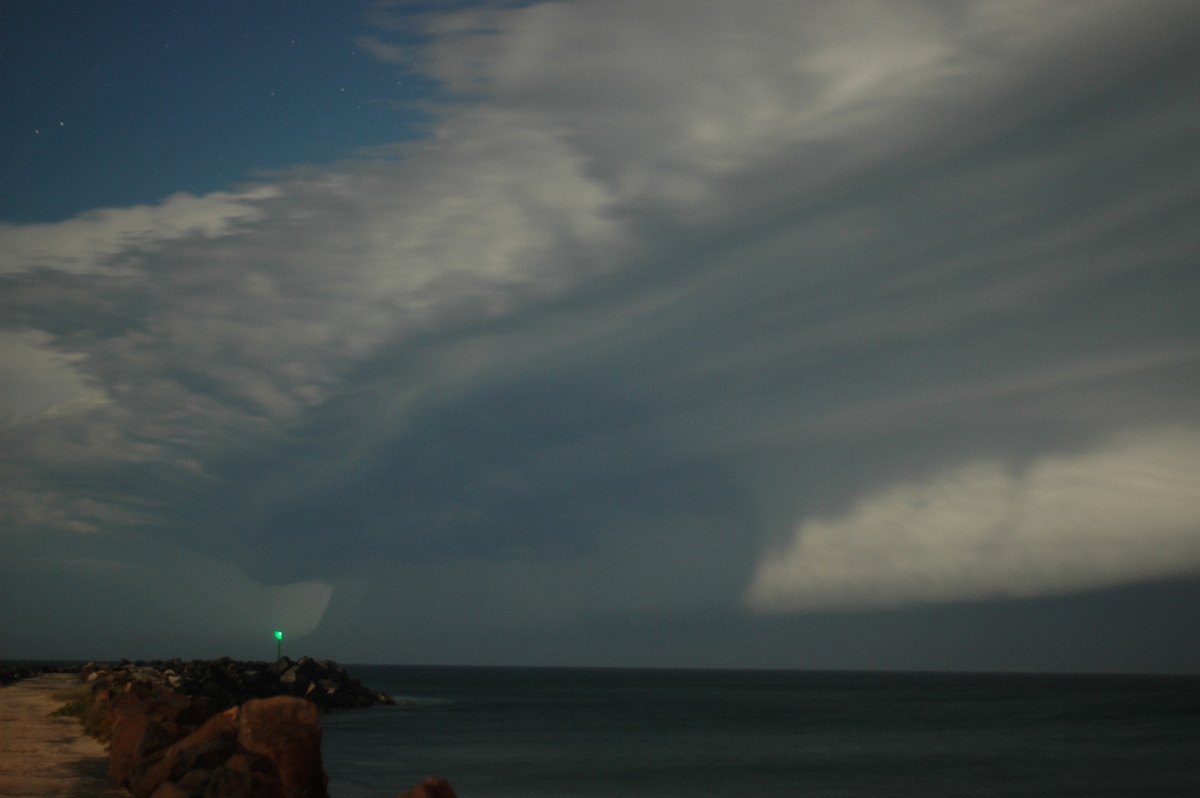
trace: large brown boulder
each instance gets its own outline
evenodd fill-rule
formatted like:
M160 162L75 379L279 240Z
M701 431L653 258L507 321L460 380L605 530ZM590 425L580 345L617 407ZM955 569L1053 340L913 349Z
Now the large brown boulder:
M182 796L216 798L326 798L327 779L321 763L319 709L309 701L285 696L253 700L210 717L197 728L192 722L194 708L183 695L158 692L143 698L131 691L120 695L113 705L114 720L110 753L110 773L136 798L178 798Z
M111 732L109 759L109 773L118 784L128 787L131 774L146 758L170 744L174 739L163 725L155 721L149 714L136 711L124 711L118 715Z
M135 798L148 798L155 795L166 784L204 786L214 771L226 763L236 752L237 708L216 716L196 731L143 761L131 772L128 782Z
M204 709L188 697L172 691L154 690L144 694L135 688L122 693L110 705L112 720L110 743L109 771L114 780L126 787L131 786L129 780L134 771L151 756L193 731L204 716Z
M278 778L277 768L271 761L260 755L243 751L239 751L213 772L207 783L207 790L204 794L205 798L289 798Z
M275 765L284 795L288 798L322 798L326 797L327 778L321 765L319 711L312 702L288 696L277 696L271 698L251 700L242 705L237 740L239 746L247 752L263 756Z
M422 783L397 798L458 798L445 778L437 777L426 778Z

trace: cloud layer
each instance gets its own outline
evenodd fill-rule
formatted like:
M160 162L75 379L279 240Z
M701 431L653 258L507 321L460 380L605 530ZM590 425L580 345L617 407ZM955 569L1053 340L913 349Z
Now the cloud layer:
M1022 465L982 462L963 466L920 484L901 484L860 500L847 515L833 519L810 519L800 525L790 546L763 561L746 595L750 606L769 611L789 611L1037 595L1080 590L1196 572L1200 563L1200 436L1194 429L1133 434L1087 454L1047 456Z
M755 609L784 612L1059 593L1200 572L1200 434L1196 259L1195 62L1187 42L1200 25L1191 3L1069 2L624 3L605 0L438 12L422 18L429 43L402 51L388 38L403 8L381 3L367 51L384 61L411 60L458 97L439 109L431 137L339 165L303 167L211 196L176 195L151 208L102 209L56 224L0 227L0 377L19 386L0 397L3 505L7 554L49 580L62 576L49 554L82 539L200 556L213 563L211 588L304 584L301 599L346 627L375 605L448 640L463 629L542 628ZM195 599L162 583L165 615ZM459 605L430 599L439 584L463 597Z

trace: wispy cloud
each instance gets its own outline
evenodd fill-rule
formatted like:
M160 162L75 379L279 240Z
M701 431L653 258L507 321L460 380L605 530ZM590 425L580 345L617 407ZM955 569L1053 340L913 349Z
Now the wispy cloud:
M272 186L257 186L241 192L218 192L198 197L184 193L173 195L158 205L96 210L64 222L30 225L0 225L0 272L19 272L42 268L72 273L92 273L113 265L113 261L128 260L133 253L149 253L173 241L191 236L214 238L230 234L241 224L262 217L256 203L278 194Z

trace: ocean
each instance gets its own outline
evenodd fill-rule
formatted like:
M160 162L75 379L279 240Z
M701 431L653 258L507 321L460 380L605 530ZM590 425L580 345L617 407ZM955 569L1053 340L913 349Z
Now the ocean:
M399 700L396 706L323 715L323 755L331 798L390 798L432 775L445 776L461 798L691 798L735 796L817 798L900 796L1175 796L1200 797L1200 677L1067 675L350 666L351 675Z

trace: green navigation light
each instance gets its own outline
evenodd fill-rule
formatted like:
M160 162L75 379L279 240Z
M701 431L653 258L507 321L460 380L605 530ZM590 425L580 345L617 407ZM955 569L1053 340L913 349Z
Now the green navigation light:
M274 638L281 641L283 638L283 632L279 630L275 630L277 631L274 631Z
M275 630L273 634L277 642L277 660L281 659L282 655L281 651L283 635L283 631L279 630Z

